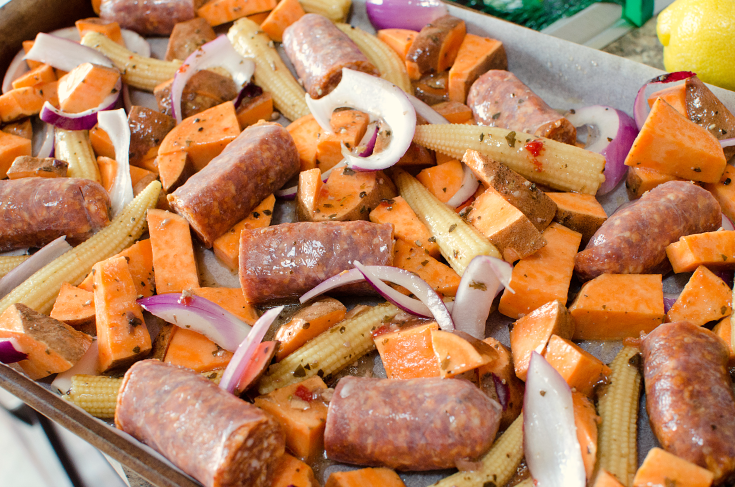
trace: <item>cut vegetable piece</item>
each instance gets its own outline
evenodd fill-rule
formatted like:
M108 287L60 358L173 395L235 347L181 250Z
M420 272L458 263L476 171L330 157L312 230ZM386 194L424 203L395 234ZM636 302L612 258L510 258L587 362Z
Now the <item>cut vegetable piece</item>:
M196 171L186 149L161 155L156 158L159 174L164 191L171 193L186 182Z
M474 124L474 121L471 109L462 102L452 101L437 103L431 107L433 109L450 123L459 123L457 124L469 123Z
M565 306L557 299L540 307L516 321L510 332L510 341L516 377L525 381L532 351L543 355L548 342L552 335L556 335L562 338L571 339L574 332L574 325L571 316Z
M727 165L720 181L715 184L709 183L704 185L704 188L710 192L719 203L723 213L732 220L735 218L735 183L735 166Z
M595 480L593 487L626 487L619 482L617 478L604 469L600 469L598 473Z
M236 393L238 391L246 392L255 386L263 375L266 373L269 366L273 361L276 353L279 347L279 342L275 341L264 341L258 344L241 376L235 389Z
M275 195L270 195L254 208L246 218L239 222L224 234L216 239L213 244L213 250L216 257L233 271L239 270L239 252L240 234L243 229L250 229L261 228L269 226L271 222L275 200Z
M392 28L390 29L382 29L377 31L376 36L385 43L404 61L407 53L416 37L419 33L413 30Z
M714 479L714 474L708 470L681 458L658 447L654 447L650 450L641 466L636 473L632 483L633 487L644 487L656 485L668 486L673 485L685 485L689 487L710 487Z
M498 355L497 351L485 343L465 333L458 331L451 332L434 329L431 333L432 346L439 365L440 375L444 378L451 378L471 370L476 369L493 361Z
M451 161L422 170L416 177L427 189L443 203L447 203L462 186L464 173L462 164L458 161Z
M249 99L247 101L243 100L236 110L237 117L241 130L262 120L269 121L273 119L273 99L271 94L265 92L260 95Z
M101 182L101 178L96 160L87 131L79 130L68 130L57 128L54 130L55 136L55 157L68 162L68 177L88 179L95 181Z
M720 180L726 165L726 161L720 142L705 129L690 121L680 114L665 101L659 98L654 104L648 117L625 160L625 164L632 167L644 167L690 180L715 183Z
M446 296L455 296L460 282L460 278L455 271L448 266L436 260L423 249L399 239L396 242L394 248L394 266L416 274L430 285L436 292Z
M554 217L554 221L582 234L582 244L588 242L594 234L607 219L607 215L604 209L594 196L575 193L550 193L545 194L556 204L557 209Z
M110 188L111 212L113 216L117 216L134 198L129 166L130 134L130 129L124 109L118 109L98 113L99 127L107 132L115 149L116 170L114 179Z
M283 33L286 28L301 18L305 13L298 0L283 0L276 5L267 17L261 24L261 29L273 40L277 42L282 42L283 38Z
M507 56L502 42L492 39L471 34L466 34L460 46L456 58L449 71L448 92L450 100L461 103L465 103L471 85L483 74L489 70L508 69Z
M722 319L732 313L732 290L723 280L707 268L703 266L699 266L689 280L676 301L666 315L666 322L672 322L687 321L701 327L711 321Z
M39 114L47 101L54 106L58 106L57 89L57 82L46 83L31 87L24 87L12 90L0 96L0 120L4 123L16 121L22 118Z
M558 371L570 387L589 397L591 396L595 386L606 383L611 373L611 369L595 357L570 341L552 334L549 340L544 356L549 364Z
M316 158L318 138L322 129L311 114L309 114L294 121L286 127L293 138L298 151L301 165L301 172L318 167L317 166Z
M439 246L433 238L424 224L422 223L403 197L399 196L383 201L369 214L370 221L377 223L391 223L394 228L394 236L406 242L417 246L434 258L438 258L440 254Z
M100 33L104 35L119 44L125 47L125 42L123 38L120 26L118 22L110 21L94 17L76 20L75 25L78 31L80 40L86 33L91 31Z
M346 20L352 4L351 0L300 0L301 5L307 13L313 13L325 16L334 22L342 22Z
M666 253L675 273L690 272L703 265L716 269L735 269L735 231L728 230L682 236L678 241L667 246Z
M720 337L728 345L729 355L729 359L728 366L731 367L735 366L735 349L733 348L732 333L732 323L731 325L732 318L728 316L716 324L712 331Z
M558 299L562 304L566 304L569 287L574 267L574 257L578 250L581 239L581 234L556 223L552 223L542 234L548 244L532 255L521 260L514 266L510 287L514 290L515 294L506 289L501 297L498 310L503 314L515 319L527 314L548 302Z
M95 154L98 156L102 156L114 159L115 155L115 150L109 137L108 134L97 125L88 131L90 142Z
M18 364L31 379L35 380L67 370L80 360L91 344L92 338L85 334L75 330L70 326L55 319L43 315L22 304L18 303L7 308L0 316L0 339L14 339L19 347L21 352L27 354L27 360L21 360Z
M183 328L175 327L165 355L164 362L189 368L200 373L225 368L231 360L233 353L223 349L202 334Z
M286 435L286 446L296 456L305 461L313 461L323 451L324 432L327 414L327 405L320 394L328 388L320 377L312 377L303 381L277 389L263 396L256 397L254 401L255 405L271 414L281 425Z
M494 338L490 337L482 340L498 352L498 357L491 363L478 368L479 384L481 390L500 403L503 409L499 426L500 431L508 428L516 419L522 411L524 391L524 383L516 377L512 360L511 351Z
M17 256L0 256L0 278L3 277L30 257L31 256L25 255L19 255Z
M58 86L59 109L69 113L80 113L97 107L115 90L121 74L116 68L94 65L90 63L83 63L71 71L60 80Z
M331 129L331 133L327 132L321 132L317 137L316 158L318 159L317 166L323 171L329 170L342 160L341 143L349 150L353 150L364 137L370 118L368 114L355 110L343 110L332 114L330 123Z
M68 167L68 162L52 158L42 158L27 156L21 156L16 158L7 172L8 179L17 179L29 177L44 177L48 178L67 177Z
M102 156L97 156L97 164L100 175L100 183L107 192L110 193L112 185L114 182L115 176L117 172L117 164L114 159Z
M136 303L137 292L125 258L120 256L108 259L93 266L94 278L94 297L96 312L96 321L100 371L104 372L120 367L125 367L146 356L151 351L151 339L140 306Z
M395 332L385 333L374 337L375 344L381 358L388 379L406 379L436 377L440 377L439 362L435 354L432 342L432 332L439 329L435 321L425 324L399 330Z
M196 261L194 255L190 230L188 223L180 216L174 213L156 209L148 211L147 216L151 243L157 294L174 293L200 287Z
M648 104L651 108L658 98L661 98L667 102L678 112L686 117L687 116L686 101L686 84L683 83L678 85L662 89L651 94L648 98Z
M1 130L12 135L16 135L28 139L33 139L33 129L30 117L21 121L4 125L0 130ZM44 127L44 131L46 134L44 137L44 145L39 149L39 153L35 155L40 158L47 157L51 154L44 155L40 154L45 147L45 141L49 139L48 132L48 127Z
M155 291L155 282L153 270L153 263L151 243L150 239L145 239L137 242L128 248L119 253L115 257L120 256L125 257L128 263L128 267L135 285L137 294L146 297L153 295ZM90 273L82 282L79 286L80 289L92 292L94 274Z
M0 178L5 178L8 171L17 157L26 156L31 156L32 152L32 145L31 141L19 136L0 131Z
M413 42L406 56L406 66L409 76L413 80L420 79L422 75L429 73L440 73L451 67L455 61L466 33L466 26L463 20L449 15L445 15L424 26Z
M205 4L197 10L197 15L206 19L211 26L217 26L249 15L272 10L277 6L276 0L214 0Z
M246 301L242 293L240 288L208 287L194 288L190 290L191 294L197 296L204 298L221 307L235 316L244 322L252 326L258 320L258 314L255 308Z
M405 485L396 472L387 468L363 468L365 469L331 473L324 487L405 487Z
M298 459L286 453L280 459L275 465L271 481L271 487L289 487L293 486L304 487L318 487L319 485L310 466Z
M158 179L158 176L154 173L145 169L130 165L129 167L129 171L133 188L133 195L136 196L141 192L152 182Z
M289 322L282 325L276 334L275 339L280 342L279 350L276 355L276 361L281 361L313 338L326 331L345 318L346 310L345 306L334 298L324 298L298 311Z
M598 426L600 419L596 412L594 403L590 399L579 392L573 390L572 395L574 409L575 423L577 431L577 438L580 444L584 466L585 466L586 477L589 482L593 474L597 458Z
M81 289L64 282L50 314L50 317L74 326L81 326L95 323L95 312L94 295L92 292Z
M13 81L12 85L13 89L16 89L24 87L33 87L42 84L52 82L57 80L53 67L47 64L43 64L39 66Z
M71 381L71 387L68 395L61 396L65 399L75 404L93 416L105 419L110 419L114 418L118 393L123 381L123 377L117 378L104 377L92 375L81 374L72 376Z

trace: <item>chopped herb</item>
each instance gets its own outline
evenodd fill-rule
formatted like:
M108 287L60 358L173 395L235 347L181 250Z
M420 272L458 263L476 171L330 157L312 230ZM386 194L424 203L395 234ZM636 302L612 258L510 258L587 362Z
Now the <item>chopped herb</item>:
M333 206L332 204L326 203L322 205L324 206L322 207L328 208L332 208Z
M516 132L512 131L505 136L506 140L509 146L509 147L513 148L515 147L516 139L515 140Z
M494 114L493 113L492 118L494 120L496 120L501 116L501 112L498 112Z
M482 142L484 138L484 135L486 134L482 133L481 133L479 137L480 142Z
M726 178L723 182L724 185L728 185L732 183L731 178Z
M140 353L140 348L141 347L137 346L135 347L134 347L132 351L136 354Z
M721 257L723 261L727 261L727 256L723 254L721 254Z
M344 168L343 173L343 175L354 175L355 173L355 171L350 168ZM350 147L346 144L346 145L348 148Z
M253 212L252 214L254 218L257 218L255 219L259 218L260 214L257 212Z
M546 391L542 390L540 391L539 392L542 397L544 397L546 395Z
M608 142L612 142L613 140L613 138L609 137L607 137Z
M485 283L474 281L472 281L469 285L471 288L483 291L487 291L487 287Z
M302 325L302 329L304 329L305 330L310 328L310 322L307 322Z
M429 262L429 260L425 260L421 262L422 267L423 266L426 266Z
M359 193L359 196L362 200L362 198L366 197L367 193L364 191L363 191Z
M306 376L306 372L303 366L300 365L294 370L293 375L295 377L304 377Z
M272 215L272 211L267 209L262 212L267 216L268 216Z
M721 314L724 316L726 314L727 310L727 306L724 306L724 304L721 308Z
M453 224L449 227L448 232L450 233L454 231L457 227L457 224Z
M431 236L428 240L428 242L434 243L436 242L436 238L435 236Z
M640 353L631 357L628 362L628 364L637 368L640 368L642 364L642 360L641 355Z
M347 329L343 326L341 326L339 330L340 334L344 334L346 330Z
M701 168L697 167L698 168L693 168L693 171L697 173L701 173L702 172Z

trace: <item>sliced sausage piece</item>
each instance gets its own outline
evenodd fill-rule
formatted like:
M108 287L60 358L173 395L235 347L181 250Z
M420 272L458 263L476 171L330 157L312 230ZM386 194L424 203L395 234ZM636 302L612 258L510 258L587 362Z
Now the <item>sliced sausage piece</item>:
M329 406L325 434L325 447L328 458L336 461L360 465L381 466L399 470L420 471L455 467L458 460L475 460L490 448L497 432L501 411L499 404L485 395L471 382L461 379L430 378L402 380L363 378L348 376L339 381Z
M468 94L467 103L473 111L474 119L478 124L508 129L547 138L572 145L576 143L576 129L569 121L554 110L512 73L504 70L490 70L478 78L473 84Z
M215 240L243 218L266 197L281 187L299 171L300 165L298 152L292 137L286 129L275 123L260 122L245 130L202 170L190 178L172 194L168 195L168 200L172 208L186 219L207 248L211 248Z
M133 106L128 116L128 122L131 134L129 153L129 162L134 165L137 165L145 159L149 151L159 146L166 135L173 129L176 124L176 120L167 115L145 107L139 106Z
M105 20L118 22L121 28L132 30L144 36L167 36L171 34L174 28L175 24L196 18L195 0L101 0L99 16Z
M331 92L340 82L343 68L347 68L378 76L379 72L352 40L343 33L328 18L315 14L307 14L284 30L283 46L287 55L297 72L308 94L315 99L320 98Z
M24 178L22 179L0 181L0 252L29 247L41 247L61 236L66 235L68 244L76 245L91 237L93 233L109 223L110 200L108 194L100 184L90 180L73 178Z
M668 245L687 235L715 231L721 224L721 212L719 204L709 192L689 182L679 181L670 181L655 188L639 199L618 210L598 229L583 251L575 256L575 271L581 279L588 280L605 273L628 274L660 273L662 264L668 264L665 250Z
M207 21L204 18L198 17L191 20L177 23L174 27L170 37L165 56L165 61L171 61L177 59L183 61L191 54L205 44L215 39L216 35Z
M250 303L260 303L273 300L299 297L327 279L343 271L353 269L355 259L365 265L393 265L393 228L391 224L379 224L363 221L344 222L307 222L282 224L264 228L242 231L240 241L240 260L239 277L244 296ZM339 288L335 291L351 294L371 292L372 288L365 282Z
M715 476L715 485L735 481L735 395L727 368L729 353L727 345L717 335L706 329L687 322L661 324L644 339L641 348L643 357L647 412L654 433L665 450L711 471Z
M206 487L227 487L244 485L256 487L268 486L269 469L285 451L285 437L279 425L270 415L220 388L212 382L189 369L153 360L144 360L133 365L126 373L119 392L115 414L115 426L158 451L185 472L197 479Z

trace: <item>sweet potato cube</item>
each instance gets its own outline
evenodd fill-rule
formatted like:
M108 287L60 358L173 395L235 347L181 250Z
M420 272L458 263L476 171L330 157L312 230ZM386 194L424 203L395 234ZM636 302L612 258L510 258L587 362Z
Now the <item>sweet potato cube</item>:
M325 487L405 487L405 485L395 471L385 468L366 468L358 470L338 472L332 473L327 480Z
M419 168L418 167L434 166L437 163L436 156L434 152L419 145L413 142L412 142L406 152L398 161L395 165L400 167L407 166ZM379 146L376 140L376 148ZM381 140L379 136L378 141Z
M164 59L171 62L175 59L184 60L203 45L215 39L216 35L207 21L199 16L184 22L179 22L174 25L169 41Z
M285 29L297 21L306 14L298 0L281 0L261 24L261 28L273 41L282 42Z
M464 103L471 86L480 76L490 70L505 70L508 66L506 53L502 42L497 40L470 34L466 34L459 48L456 58L449 71L449 83L448 87L449 99L456 102Z
M151 339L140 306L137 302L137 292L125 257L119 256L99 262L93 267L94 277L94 295L100 371L104 372L115 368L128 366L137 360L146 356L151 351Z
M504 199L494 188L489 187L475 200L467 217L468 222L480 231L501 253L506 261L513 262L533 254L547 244L544 237L523 213Z
M152 249L153 263L157 294L174 293L200 287L196 261L194 254L190 229L185 219L174 213L156 209L147 211L147 218Z
M660 185L670 181L684 180L673 175L665 173L655 170L643 167L629 167L626 178L626 188L629 199L632 200L639 198L646 192L651 190Z
M444 378L451 378L490 363L498 357L498 353L494 348L464 332L456 331L450 332L438 330L431 330L431 337L435 355L439 363L440 375Z
M516 319L532 311L548 302L558 299L562 304L566 304L570 284L574 266L574 258L578 250L581 239L581 234L556 223L552 223L542 234L548 244L535 253L519 261L513 269L510 287L515 291L515 295L506 288L500 300L499 311L506 316Z
M97 156L97 164L100 174L100 183L107 192L110 193L117 173L117 164L116 159L102 156Z
M94 151L96 156L102 156L114 159L115 157L115 149L108 134L98 126L94 126L89 132L90 142Z
M698 326L702 326L711 321L722 319L732 313L732 291L726 283L704 266L699 266L691 277L676 301L669 310L667 314L667 322L688 321Z
M575 332L573 338L577 340L617 340L627 337L638 338L641 332L648 333L664 321L663 291L661 275L615 274L604 274L584 284L569 309L575 324Z
M317 140L322 129L311 113L294 121L286 127L288 131L294 140L298 151L301 165L300 171L306 171L317 167L316 163L317 151Z
M322 452L328 405L320 397L313 399L315 392L318 396L319 391L327 389L326 385L319 376L314 376L301 382L277 389L268 394L256 397L254 401L255 405L269 413L280 423L286 436L286 446L295 456L307 462L314 460Z
M711 183L715 183L720 180L726 165L724 153L719 141L705 129L692 122L673 108L664 100L659 97L654 104L651 111L625 160L625 164L632 167L644 167L686 179Z
M554 221L582 234L582 242L585 243L589 241L595 233L607 219L607 214L602 206L593 195L582 194L578 193L547 193L547 195L556 205L557 209L554 217Z
M39 177L50 178L67 177L68 171L68 162L52 158L40 158L28 156L20 156L15 159L7 172L8 179L18 179L30 177Z
M677 241L667 246L666 252L675 273L690 272L703 265L713 268L726 269L735 269L735 231L718 231L684 236Z
M79 288L67 283L63 283L50 315L53 318L73 326L78 326L95 323L95 312L94 293Z
M399 330L399 331L382 334L374 337L374 341L389 379L405 379L439 377L440 373L439 364L433 348L431 332L439 329L435 321L426 324Z
M681 458L658 447L654 447L648 453L643 463L638 470L633 480L633 487L680 485L690 487L710 487L714 479L714 474L708 470Z
M702 186L709 191L719 203L723 213L732 220L735 220L735 183L735 166L727 165L720 181L716 183L709 183Z
M24 87L11 90L4 94L0 95L0 121L4 123L11 122L27 117L39 114L45 102L48 101L54 106L58 107L57 87L59 82L54 81L31 87Z
M729 359L728 366L731 367L735 366L735 348L733 347L732 334L733 325L731 316L729 316L724 318L716 324L712 331L716 334L727 344L729 351Z
M206 19L211 26L217 26L237 19L246 16L274 9L277 5L276 0L213 0L206 3L197 10L197 15Z
M251 326L256 322L259 317L255 308L246 301L242 292L241 288L209 287L197 287L189 290L192 294L206 299L218 305Z
M262 120L270 121L273 113L273 102L271 93L264 92L263 94L242 102L236 111L237 117L241 130ZM294 0L297 4L299 0ZM280 5L285 2L282 1Z
M224 234L216 239L213 244L213 250L216 257L229 268L234 271L239 270L239 250L240 234L243 229L250 229L261 228L269 226L271 222L275 200L275 195L269 195L257 206L253 209L247 217L236 224L228 231Z
M407 54L414 40L419 33L416 31L405 29L384 29L377 31L376 36L397 53L401 60L405 60Z
M429 191L441 201L445 203L449 201L460 188L462 185L464 174L463 166L459 161L453 160L448 162L427 168L418 173L416 177Z
M114 257L120 256L125 258L128 264L128 268L133 279L137 294L146 297L152 296L155 291L155 281L153 269L153 260L151 243L151 239L145 239L137 242L130 247L124 250ZM90 273L82 282L78 288L92 292L94 274Z
M31 140L15 135L0 131L0 179L5 178L8 171L17 157L26 156L31 156L32 148L32 144Z
M133 193L135 197L141 192L152 182L158 179L158 176L154 173L148 170L136 166L130 165L129 170L133 187Z
M593 487L626 487L621 483L619 482L617 478L602 468L598 473L594 483Z
M435 291L445 296L455 296L461 279L455 271L450 267L440 262L427 253L422 249L403 240L398 239L394 246L394 257L393 266L407 270L416 274L429 284Z
M666 88L655 92L650 95L647 100L649 107L652 107L655 102L658 98L661 98L670 104L676 111L684 116L687 116L686 101L686 83Z
M119 44L125 47L125 42L123 38L120 26L118 22L105 20L97 17L92 17L90 18L82 19L75 22L75 25L79 33L79 37L83 38L87 32L97 32L102 34Z
M204 335L184 328L175 327L165 355L164 362L189 368L200 373L225 368L231 360L233 353L223 349Z
M391 223L394 228L394 236L397 238L421 248L434 258L439 258L440 254L439 246L432 237L430 232L407 203L400 195L389 200L382 201L369 215L370 221L374 223Z
M312 469L309 465L287 453L286 453L276 462L271 480L271 487L319 487L319 484L315 477Z
M450 123L459 123L457 124L467 123L474 124L474 121L472 111L463 101L449 101L436 104L431 107L441 115Z
M289 322L282 325L276 334L275 339L281 343L276 356L276 361L281 361L308 341L325 331L344 319L346 312L346 307L340 302L335 299L327 297L316 302L298 311Z
M14 123L10 123L3 126L0 130L9 134L19 136L28 139L33 139L33 130L30 118L25 119Z
M574 324L566 307L557 299L538 308L529 314L524 316L515 322L510 332L510 341L516 376L522 380L526 380L530 359L532 352L543 353L551 336L556 335L562 338L571 339L574 332Z
M22 46L25 54L29 52L33 46L35 42L34 40L28 40L22 42ZM36 61L30 60L26 60L26 63L31 70L36 68L44 63Z
M17 363L31 379L35 380L70 369L86 352L92 342L92 338L62 322L37 312L22 304L18 303L10 306L0 316L0 339L12 338L16 340L21 352L26 353L28 358Z
M491 346L498 353L498 357L492 362L477 369L478 375L478 383L481 390L500 403L503 408L499 425L501 431L509 427L522 411L525 385L515 374L511 351L494 338L488 337L482 341Z
M167 193L171 193L186 182L196 171L187 151L181 150L175 152L159 155L156 160L157 165L162 186Z
M342 110L332 114L330 123L332 128L332 133L320 132L317 138L316 158L318 159L317 166L323 171L327 171L340 162L343 158L341 151L341 145L343 142L347 149L352 150L356 147L365 135L369 121L369 116L365 113L355 110Z
M601 420L596 412L594 403L589 398L578 391L573 391L572 396L573 402L575 423L577 431L577 436L581 449L587 480L590 480L595 467L597 454L598 426Z
M58 81L58 96L61 109L71 113L79 113L99 106L107 96L116 90L115 86L120 78L120 73L117 69L88 63L83 63L75 68Z
M13 81L12 85L13 89L25 87L34 87L45 83L52 82L57 80L53 67L47 64L43 64L26 73Z
M543 357L561 374L569 386L587 396L591 396L595 385L605 382L611 373L610 368L598 359L570 341L552 334Z
M314 168L303 171L299 174L299 178L296 197L297 203L297 216L299 211L303 213L303 217L299 216L299 220L305 219L310 220L315 214L324 184L321 174L320 168Z

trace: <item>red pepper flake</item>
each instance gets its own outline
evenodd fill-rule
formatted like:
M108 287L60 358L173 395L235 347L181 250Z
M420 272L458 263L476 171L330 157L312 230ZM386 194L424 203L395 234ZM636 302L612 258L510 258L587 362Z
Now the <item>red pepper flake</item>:
M374 341L377 337L378 337L384 334L392 332L392 330L390 324L385 324L374 330L372 332L372 336Z
M313 397L312 392L308 390L305 386L301 385L299 385L295 391L294 394L298 398L310 403L313 399Z
M541 162L536 159L540 154L544 147L543 141L539 140L533 140L526 143L525 148L533 156L532 161L534 165L537 172L542 172L543 168Z

